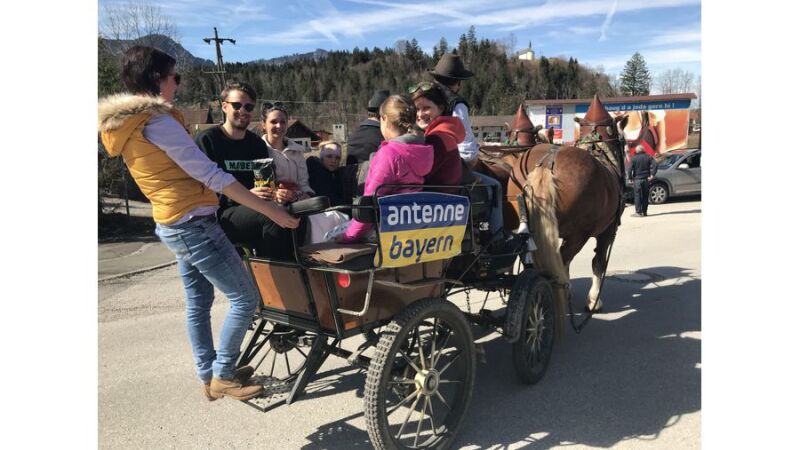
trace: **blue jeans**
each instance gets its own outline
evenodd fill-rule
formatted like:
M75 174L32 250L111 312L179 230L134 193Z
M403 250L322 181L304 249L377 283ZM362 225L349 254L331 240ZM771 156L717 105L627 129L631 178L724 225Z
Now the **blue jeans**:
M497 233L503 227L502 204L500 197L502 194L502 189L499 181L491 177L479 172L473 171L472 173L480 179L480 183L488 185L492 187L490 191L490 199L492 203L492 207L489 220L491 234Z
M233 377L242 342L253 317L258 297L257 291L238 254L219 226L213 214L199 219L173 226L156 224L156 235L176 256L179 271L185 290L187 318L187 328L198 375L203 383L210 383L212 376L229 379ZM230 308L219 335L219 346L215 352L210 319L210 312L214 298L214 287L218 288L230 300Z

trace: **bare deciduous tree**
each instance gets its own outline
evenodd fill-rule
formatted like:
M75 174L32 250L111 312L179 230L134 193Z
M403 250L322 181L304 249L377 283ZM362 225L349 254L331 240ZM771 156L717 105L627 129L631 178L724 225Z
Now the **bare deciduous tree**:
M126 3L115 3L105 4L102 13L100 30L103 37L108 39L123 40L136 40L145 45L150 45L152 42L146 42L147 37L153 35L161 35L166 36L178 42L178 35L177 26L163 11L160 6L151 4L144 0L131 0Z
M658 77L658 86L661 93L664 94L686 93L692 91L694 87L694 75L690 72L679 69L672 69L664 72Z

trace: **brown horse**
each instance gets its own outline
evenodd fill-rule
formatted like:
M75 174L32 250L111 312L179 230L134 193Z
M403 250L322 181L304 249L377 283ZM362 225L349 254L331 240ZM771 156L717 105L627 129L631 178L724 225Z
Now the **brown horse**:
M585 117L581 122L581 139L576 146L558 146L540 143L522 154L507 153L503 159L512 166L506 191L507 209L514 209L503 216L505 221L516 215L516 196L524 192L532 236L537 247L534 257L537 266L553 278L563 289L557 289L556 314L564 316L567 299L566 291L569 287L569 265L591 236L596 239L595 256L592 263L593 278L586 305L590 311L598 311L602 305L598 295L608 262L609 250L614 240L624 204L621 193L622 152L614 120L595 96ZM557 334L562 333L563 321L557 321ZM506 221L506 228L516 226Z

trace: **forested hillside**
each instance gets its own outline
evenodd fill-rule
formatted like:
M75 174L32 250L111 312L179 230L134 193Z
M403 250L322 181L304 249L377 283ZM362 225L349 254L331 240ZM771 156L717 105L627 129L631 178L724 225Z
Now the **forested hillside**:
M462 34L457 45L451 47L443 38L429 56L420 48L415 40L399 42L393 49L368 48L329 52L323 58L303 58L280 64L265 61L225 64L227 80L241 80L252 84L259 94L259 100L281 100L303 103L289 104L291 112L312 127L330 129L331 123L347 120L349 130L365 116L365 105L375 89L387 89L393 93L401 93L417 81L429 79L427 71L433 68L444 51L457 51L475 76L464 84L462 94L472 106L472 115L511 115L525 99L559 98L587 98L598 92L601 96L616 95L607 76L580 65L576 59L540 57L532 61L523 61L510 54L502 44L485 39L478 40L472 27L467 33ZM178 69L182 74L179 104L214 104L213 100L219 89L211 75L202 73L212 68L185 64ZM116 74L117 57L104 53L104 44L100 40L99 95L121 90ZM304 102L334 102L324 104Z

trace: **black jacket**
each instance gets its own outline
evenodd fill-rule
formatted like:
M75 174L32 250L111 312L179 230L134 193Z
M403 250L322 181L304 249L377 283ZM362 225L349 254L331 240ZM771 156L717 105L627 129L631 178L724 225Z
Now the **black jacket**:
M359 125L359 127L348 137L347 146L348 164L350 164L351 157L355 157L358 163L369 160L370 153L375 153L384 139L381 133L379 122L373 120L367 119Z
M646 153L642 152L634 155L631 159L631 165L628 171L629 178L633 180L640 179L645 179L650 176L654 176L657 172L657 165L654 159Z
M340 170L333 172L326 169L320 159L315 156L310 156L306 161L309 177L309 183L311 187L315 192L317 196L325 196L329 197L331 206L336 206L344 204L344 199L342 193L342 184L340 176Z

